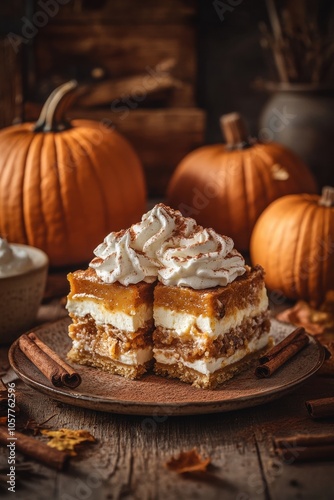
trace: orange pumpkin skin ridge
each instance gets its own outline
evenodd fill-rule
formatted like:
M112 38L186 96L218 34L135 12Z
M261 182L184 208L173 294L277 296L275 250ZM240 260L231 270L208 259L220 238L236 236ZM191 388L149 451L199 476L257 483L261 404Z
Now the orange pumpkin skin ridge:
M263 266L266 272L265 279L266 284L270 289L283 294L289 298L306 300L314 306L318 306L324 301L327 290L334 289L334 207L327 207L319 206L320 197L316 195L301 194L286 196L273 202L263 213L256 224L251 239L251 258L253 263L257 263Z
M232 237L237 248L244 251L248 251L251 234L256 221L262 212L271 202L280 197L288 194L308 192L316 194L317 188L312 175L304 163L291 152L279 145L274 143L263 144L257 143L246 149L229 151L224 145L213 145L205 146L194 151L185 157L177 167L169 185L167 194L168 202L173 208L178 208L186 215L194 217L199 223L206 227L211 226L217 231ZM272 169L275 164L288 177L284 180L280 180L275 177Z
M141 163L130 145L121 135L97 122L86 120L72 120L72 128L59 132L34 132L32 122L7 128L0 132L0 234L12 242L28 244L41 248L48 254L52 266L62 266L76 264L90 260L95 246L111 231L127 227L138 220L145 211L146 205L146 194L144 177Z

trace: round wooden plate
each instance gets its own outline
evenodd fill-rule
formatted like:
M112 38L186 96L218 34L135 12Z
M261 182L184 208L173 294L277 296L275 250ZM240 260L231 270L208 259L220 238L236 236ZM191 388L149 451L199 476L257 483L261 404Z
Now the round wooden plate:
M325 358L324 348L311 336L309 345L288 362L272 376L266 379L257 379L252 368L238 375L217 389L209 390L198 389L177 380L168 379L151 374L145 376L141 379L134 381L90 367L78 365L76 366L82 377L82 384L75 390L54 387L25 356L18 347L18 341L14 342L9 351L9 360L12 367L17 374L26 384L58 401L90 409L115 413L143 415L187 415L230 411L262 404L278 398L295 389L319 369ZM71 344L67 331L70 319L66 318L56 322L44 325L34 330L43 341L65 359ZM273 320L271 332L277 342L291 332L294 328Z

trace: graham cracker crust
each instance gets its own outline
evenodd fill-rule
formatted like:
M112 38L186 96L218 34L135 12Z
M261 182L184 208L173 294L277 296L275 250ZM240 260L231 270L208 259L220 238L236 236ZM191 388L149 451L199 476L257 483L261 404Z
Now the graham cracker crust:
M91 316L87 315L83 318L78 317L71 315L73 322L69 327L68 332L69 336L72 340L83 341L102 355L106 352L106 354L112 353L113 357L117 358L119 354L125 353L130 349L139 349L152 346L152 337L153 325L150 323L134 332L118 330L107 324L101 325L97 324Z
M192 386L202 389L214 389L216 388L236 375L248 369L253 363L257 359L268 349L270 342L263 349L250 353L240 360L211 374L207 375L202 374L191 368L184 366L181 362L172 364L164 364L155 362L154 368L154 372L158 375L164 376L170 378L177 378L184 382L192 384Z
M135 365L128 365L104 356L102 356L94 352L93 354L83 351L79 351L73 348L67 353L67 358L71 361L79 364L91 366L98 368L113 374L119 375L131 379L138 379L151 368L153 361L152 359L141 365L133 366Z

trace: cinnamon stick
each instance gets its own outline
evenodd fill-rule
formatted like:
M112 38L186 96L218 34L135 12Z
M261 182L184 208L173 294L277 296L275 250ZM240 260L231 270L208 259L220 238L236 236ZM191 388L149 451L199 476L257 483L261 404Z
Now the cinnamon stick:
M298 327L290 334L284 339L280 342L271 348L269 351L259 358L260 363L263 364L275 357L278 353L284 349L301 336L305 335L305 329L302 327Z
M304 435L302 434L298 434L294 436L284 437L275 437L274 440L275 447L279 448L295 446L295 447L312 446L330 445L334 445L334 434L319 434L321 435L313 434L308 434Z
M311 417L316 419L319 418L334 417L334 397L329 397L327 398L323 398L319 399L311 400L305 402L307 410Z
M276 451L277 455L284 461L291 463L310 461L329 460L333 460L334 456L334 445L324 446L294 447L288 448L277 448Z
M303 328L298 328L282 341L271 349L263 356L259 360L260 364L255 371L255 375L260 378L269 377L291 358L295 355L309 343L309 339Z
M23 454L40 462L49 467L60 471L64 469L68 463L69 457L68 453L50 447L41 441L25 435L19 432L15 431L15 437L9 436L8 431L5 427L0 427L0 444L7 446L15 442L15 449Z
M73 388L75 388L80 385L81 381L81 377L76 371L76 370L67 363L56 353L48 346L37 337L35 333L32 332L28 334L28 337L36 343L38 347L52 359L60 366L66 371L61 374L61 381L63 385Z
M24 334L19 339L19 346L21 350L26 356L47 379L50 380L53 385L57 387L64 385L71 388L77 387L81 382L81 377L55 353L32 333L28 335Z

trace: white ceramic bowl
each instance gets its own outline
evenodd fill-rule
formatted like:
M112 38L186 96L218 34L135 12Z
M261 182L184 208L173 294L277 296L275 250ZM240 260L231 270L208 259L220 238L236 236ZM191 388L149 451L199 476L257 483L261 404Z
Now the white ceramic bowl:
M17 247L24 248L32 260L33 264L33 268L14 276L4 277L0 277L0 344L8 344L15 340L19 335L30 328L34 321L40 304L42 299L45 287L48 267L48 258L46 254L39 249L27 245L11 244L12 247Z

